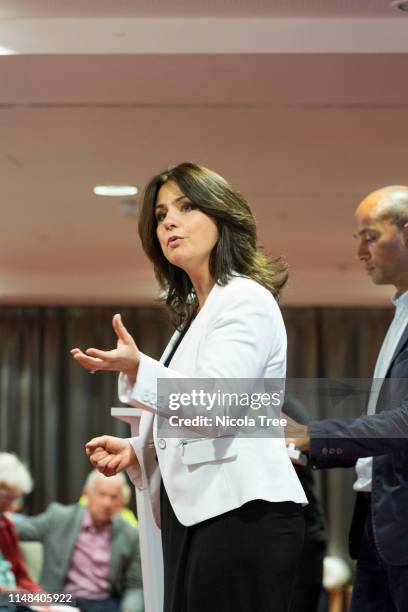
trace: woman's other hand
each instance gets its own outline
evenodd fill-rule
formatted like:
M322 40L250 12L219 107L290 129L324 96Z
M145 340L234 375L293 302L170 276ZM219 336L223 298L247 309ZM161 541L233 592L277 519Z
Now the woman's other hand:
M132 337L123 324L121 318L120 314L115 314L113 318L112 325L117 337L117 348L109 351L105 351L93 348L89 348L84 352L78 348L74 348L70 351L75 360L79 362L84 368L92 372L99 370L114 371L122 372L127 375L132 383L135 382L140 359L140 353Z
M94 438L85 445L87 454L93 466L106 476L111 476L120 472L137 463L135 452L129 440L106 435L98 437Z

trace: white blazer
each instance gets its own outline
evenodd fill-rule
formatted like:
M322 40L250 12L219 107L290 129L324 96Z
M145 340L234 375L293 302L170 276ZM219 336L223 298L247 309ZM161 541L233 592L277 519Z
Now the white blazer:
M140 465L129 470L129 476L139 489L149 489L154 517L159 526L160 521L159 494L161 476L176 516L183 525L192 525L239 507L249 501L259 499L275 502L288 501L305 504L307 500L288 455L283 438L215 437L184 444L177 438L158 438L155 412L157 408L157 379L181 377L227 379L235 378L258 379L268 378L283 379L286 373L286 334L280 311L271 293L254 281L240 276L234 276L226 286L214 285L203 307L196 316L173 356L170 369L162 365L180 335L176 331L159 361L142 354L135 386L131 386L127 377L121 374L119 380L119 398L123 402L145 410L139 424L139 436L130 439Z

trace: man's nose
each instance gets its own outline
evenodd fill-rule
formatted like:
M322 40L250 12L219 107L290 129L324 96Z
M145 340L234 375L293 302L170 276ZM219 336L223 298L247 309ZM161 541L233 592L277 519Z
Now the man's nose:
M357 258L362 261L366 261L370 256L370 254L366 244L365 241L361 240L358 247L357 252Z

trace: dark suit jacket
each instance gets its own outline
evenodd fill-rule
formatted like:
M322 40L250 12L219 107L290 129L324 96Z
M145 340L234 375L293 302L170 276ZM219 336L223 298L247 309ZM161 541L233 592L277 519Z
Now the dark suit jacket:
M385 562L394 565L408 564L408 324L394 354L379 395L375 415L365 416L355 419L332 419L310 422L309 427L311 442L311 459L315 468L344 467L353 466L358 458L373 456L373 471L371 507L374 535L379 554ZM364 521L363 499L359 493L357 511L354 517L351 533L354 537L360 532ZM352 541L351 552L356 554L356 547Z
M21 540L33 540L42 541L44 548L44 558L42 574L40 582L45 590L61 592L77 537L82 524L85 508L78 505L67 506L52 502L44 513L18 522L15 526ZM127 609L137 612L144 610L143 600L141 570L139 552L138 530L127 523L119 516L115 516L112 525L110 543L110 580L112 587L112 596L119 598L121 602L121 610Z

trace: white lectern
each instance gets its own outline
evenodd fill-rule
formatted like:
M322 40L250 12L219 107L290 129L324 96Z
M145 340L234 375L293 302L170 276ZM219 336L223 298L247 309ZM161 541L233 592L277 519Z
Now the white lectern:
M145 608L145 612L163 612L163 590L164 592L162 547L160 530L154 521L148 492L136 490L136 497L137 511L139 526L139 536ZM138 430L138 423L141 417L143 411L135 408L118 407L110 409L112 416L128 423L131 428L132 435L136 435Z

